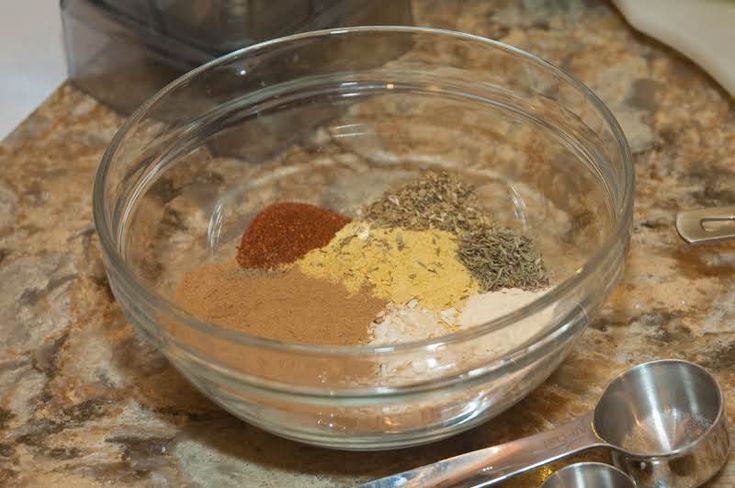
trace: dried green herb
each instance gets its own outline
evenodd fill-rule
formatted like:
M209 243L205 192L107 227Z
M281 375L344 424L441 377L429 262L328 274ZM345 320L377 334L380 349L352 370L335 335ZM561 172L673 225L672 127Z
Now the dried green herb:
M510 229L494 225L483 211L472 186L464 183L457 177L445 172L430 172L393 192L389 192L366 209L365 218L379 225L416 230L437 229L454 233L459 239L458 258L479 282L484 291L492 291L504 288L538 289L549 284L549 278L541 256L530 238L519 234Z
M526 290L538 289L549 285L549 278L542 257L529 237L520 235L509 229L500 227L488 226L461 235L458 252L458 256L460 260L480 283L482 288L487 291L493 291L504 288L520 288Z
M446 172L429 172L423 176L409 183L392 193L388 192L379 200L370 205L365 212L366 219L383 226L398 227L413 230L437 229L452 232L458 235L464 232L471 231L487 224L487 219L478 203L472 186L464 183L458 178Z

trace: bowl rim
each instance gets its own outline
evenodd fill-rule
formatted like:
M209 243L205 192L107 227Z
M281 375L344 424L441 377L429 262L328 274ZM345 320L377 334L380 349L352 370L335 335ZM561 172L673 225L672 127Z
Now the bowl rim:
M408 26L358 26L354 27L323 29L286 36L251 45L216 58L186 73L168 84L140 105L127 119L117 131L102 157L93 183L93 219L104 255L121 279L135 289L136 295L157 309L200 332L245 345L285 352L295 352L319 355L347 356L366 354L386 354L425 349L466 341L509 326L520 319L539 312L555 303L589 277L610 254L616 251L616 244L624 238L632 221L635 177L629 145L621 127L607 106L592 90L567 72L540 57L500 41L473 34L441 28ZM159 293L139 282L119 252L108 221L105 216L105 181L115 156L125 136L148 112L150 108L177 88L212 68L266 48L303 40L354 33L377 33L422 34L475 42L519 57L555 75L579 91L605 120L617 143L622 160L620 208L612 209L618 214L618 218L605 240L574 274L550 289L540 297L518 309L487 322L439 337L390 345L355 345L335 346L277 341L230 329L201 320L185 312ZM559 324L536 336L536 344L542 341L564 324ZM501 360L530 344L526 343L494 359Z

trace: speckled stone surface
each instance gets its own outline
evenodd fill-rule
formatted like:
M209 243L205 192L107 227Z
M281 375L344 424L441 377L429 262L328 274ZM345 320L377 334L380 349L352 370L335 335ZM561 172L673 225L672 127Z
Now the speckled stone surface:
M141 341L122 316L109 291L91 218L91 188L96 165L123 118L68 85L63 85L0 146L0 454L0 486L195 486L225 488L231 486L342 486L550 428L589 409L610 377L629 365L660 357L684 358L704 364L717 376L729 396L728 412L735 419L735 243L697 248L686 247L678 238L672 225L678 209L715 205L735 205L735 105L705 73L672 51L630 30L608 3L593 1L488 1L424 0L416 3L416 22L491 36L529 50L569 70L599 94L620 120L634 150L638 185L632 248L624 281L560 369L547 382L514 408L480 428L433 446L388 453L340 453L309 447L274 437L238 421L201 396L153 349ZM735 487L735 456L710 487ZM539 473L508 485L537 486Z

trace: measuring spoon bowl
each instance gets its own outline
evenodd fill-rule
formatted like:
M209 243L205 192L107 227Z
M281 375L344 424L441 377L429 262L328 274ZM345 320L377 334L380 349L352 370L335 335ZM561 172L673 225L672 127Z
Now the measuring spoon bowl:
M636 488L634 481L626 474L619 469L604 463L588 462L582 462L567 466L555 472L546 479L540 488Z
M633 477L641 488L690 488L699 486L711 478L722 468L728 457L729 445L722 392L713 376L703 368L695 364L679 360L663 360L643 364L621 374L609 384L594 410L593 427L596 435L612 447L613 462Z
M476 488L491 486L538 467L593 448L609 448L614 463L634 479L638 488L693 488L701 485L715 475L728 459L729 445L722 392L714 377L703 368L687 361L668 359L641 364L619 375L609 383L593 412L555 429L503 444L471 452L361 485L365 488L471 487Z

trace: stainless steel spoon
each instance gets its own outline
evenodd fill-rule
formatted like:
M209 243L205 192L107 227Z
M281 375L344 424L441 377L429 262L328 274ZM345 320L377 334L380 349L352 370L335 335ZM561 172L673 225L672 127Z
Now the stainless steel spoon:
M690 244L700 244L725 240L735 238L735 207L715 207L703 209L683 211L678 213L676 219L676 228L681 237ZM720 223L719 227L711 229L707 227L716 223Z
M552 430L496 446L464 454L365 484L362 488L479 487L490 486L540 466L592 448L610 448L614 464L632 477L640 488L693 488L701 485L719 471L728 457L729 445L722 392L713 376L697 364L679 360L661 360L638 365L619 375L609 383L592 413Z
M607 464L594 462L582 462L567 466L555 472L547 478L541 486L541 488L636 488L635 483L629 476L622 471L614 467Z

